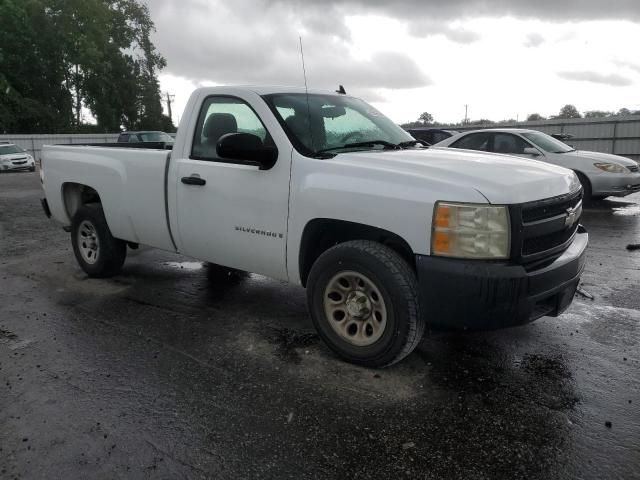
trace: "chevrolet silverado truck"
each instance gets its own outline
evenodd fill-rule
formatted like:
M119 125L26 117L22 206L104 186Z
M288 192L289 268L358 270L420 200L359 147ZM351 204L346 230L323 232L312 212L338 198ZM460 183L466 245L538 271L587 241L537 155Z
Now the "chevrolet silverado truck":
M320 336L332 350L347 361L371 367L389 366L409 354L419 343L426 328L491 329L521 325L544 316L557 316L570 305L584 267L588 235L580 224L582 188L573 171L533 160L473 151L428 149L366 102L347 94L280 87L209 87L196 90L189 99L172 150L112 148L105 146L44 146L42 158L43 208L70 232L73 250L80 267L91 277L112 277L123 267L128 246L146 245L207 261L224 271L249 271L306 287L310 316Z

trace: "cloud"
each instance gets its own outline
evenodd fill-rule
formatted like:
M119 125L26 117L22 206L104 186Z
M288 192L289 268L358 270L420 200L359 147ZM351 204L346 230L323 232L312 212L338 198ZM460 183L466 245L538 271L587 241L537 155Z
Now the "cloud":
M475 42L481 38L478 33L467 29L446 24L441 22L431 21L410 21L408 24L409 34L416 37L424 38L436 35L441 35L454 42L462 44L469 44Z
M558 72L558 76L567 80L587 82L612 86L628 86L633 83L629 78L616 74L605 74L589 71L569 71L565 72Z
M613 62L616 66L633 70L636 72L640 73L640 64L632 62L619 60L614 60Z
M432 84L431 80L408 55L402 52L379 51L366 58L352 55L348 29L342 20L336 20L332 6L307 8L302 14L294 4L292 8L284 8L283 4L271 3L264 0L235 0L234 4L199 0L188 0L178 3L162 0L154 0L149 4L157 31L153 41L167 59L166 73L188 78L198 82L209 80L217 83L303 85L303 77L300 53L299 36L302 32L309 87L336 88L339 83L348 87L354 85L363 90L386 88L397 89L421 87ZM327 17L335 19L328 22Z
M528 35L527 36L523 46L528 47L537 47L541 45L541 44L545 42L545 38L541 35L535 32Z
M528 19L539 19L559 23L584 20L640 20L640 3L636 0L613 0L606 2L599 0L460 0L435 1L415 0L396 0L392 2L385 0L276 0L280 3L297 6L308 5L340 6L351 11L358 10L362 13L374 13L398 18L419 20L432 19L453 21L467 18L482 17L500 17L509 16Z

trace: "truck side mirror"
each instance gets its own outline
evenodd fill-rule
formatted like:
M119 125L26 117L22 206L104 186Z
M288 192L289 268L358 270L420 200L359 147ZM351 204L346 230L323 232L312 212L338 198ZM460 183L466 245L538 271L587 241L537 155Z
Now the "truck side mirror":
M536 156L540 156L540 152L535 148L531 147L526 147L525 149L524 147L523 153L526 155Z
M276 147L265 146L261 138L253 134L247 133L229 133L219 137L216 147L217 155L222 158L245 161L248 163L257 165L262 170L270 169L276 162L278 153Z

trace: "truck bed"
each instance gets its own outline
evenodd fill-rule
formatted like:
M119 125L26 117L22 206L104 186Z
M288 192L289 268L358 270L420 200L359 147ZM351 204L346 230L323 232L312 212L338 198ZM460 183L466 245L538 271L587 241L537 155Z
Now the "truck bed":
M56 145L43 147L42 164L44 179L44 188L52 215L66 226L71 224L69 199L65 200L65 193L73 183L92 187L101 198L106 220L113 235L117 238L168 250L175 250L167 223L166 176L170 151L157 149L126 148L107 146L78 146Z

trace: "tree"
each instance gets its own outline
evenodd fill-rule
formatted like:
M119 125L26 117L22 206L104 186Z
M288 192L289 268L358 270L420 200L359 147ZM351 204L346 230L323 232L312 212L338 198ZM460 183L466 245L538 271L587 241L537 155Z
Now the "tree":
M64 79L57 42L60 35L48 20L41 0L1 0L0 5L0 89L0 132L50 132L54 133L68 129L71 118L71 97L63 85Z
M83 112L87 108L97 121L96 131L118 131L122 127L134 129L144 124L157 128L168 123L163 116L157 73L167 64L149 39L154 30L148 9L140 0L0 0L0 131L26 133L84 131Z
M608 117L614 115L614 113L609 111L592 110L590 111L586 111L584 114L584 118L597 118Z
M473 126L482 125L491 125L495 124L495 122L491 120L487 119L480 119L476 120L470 120L466 123L469 125L475 125Z
M558 116L556 118L564 119L581 118L581 114L580 113L574 105L568 104L561 108L561 109Z
M625 108L621 108L617 113L616 115L619 116L627 116L631 115L631 111L629 109Z
M529 115L528 114L527 121L541 121L546 120L546 118L537 113L533 113Z
M419 116L418 121L422 122L423 125L430 124L434 123L434 119L431 114L427 112L424 112Z

